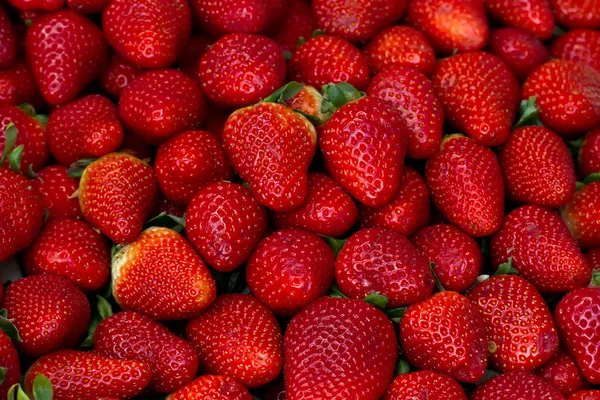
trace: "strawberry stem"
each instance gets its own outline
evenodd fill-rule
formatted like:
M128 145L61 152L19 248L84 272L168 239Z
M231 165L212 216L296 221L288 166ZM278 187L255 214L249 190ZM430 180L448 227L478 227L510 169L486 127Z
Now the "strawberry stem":
M512 275L518 275L518 271L513 267L513 258L509 257L507 262L499 265L498 269L497 270L494 274L493 276Z
M347 240L348 239L337 239L332 237L321 235L321 236L327 243L333 252L335 256L336 258L340 252L343 248Z
M389 299L385 296L377 292L373 292L365 297L363 300L364 301L376 307L381 310L385 310L389 301Z

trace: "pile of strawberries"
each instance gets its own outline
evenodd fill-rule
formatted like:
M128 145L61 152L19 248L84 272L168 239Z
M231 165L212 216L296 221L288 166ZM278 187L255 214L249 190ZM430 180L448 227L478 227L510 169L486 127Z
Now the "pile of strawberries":
M0 3L0 278L0 400L113 400L118 399L227 400L600 400L600 0L87 0L7 0Z

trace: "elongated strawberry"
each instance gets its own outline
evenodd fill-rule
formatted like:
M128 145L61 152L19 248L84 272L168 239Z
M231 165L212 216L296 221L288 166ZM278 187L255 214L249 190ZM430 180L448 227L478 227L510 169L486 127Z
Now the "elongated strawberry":
M187 385L168 396L166 400L194 400L199 399L222 400L252 400L253 398L245 387L229 376L219 375L205 375L196 379Z
M574 359L565 351L560 349L553 358L537 370L536 374L550 383L564 395L569 396L582 389L588 385L578 368Z
M83 219L78 199L72 196L78 188L79 184L78 180L69 176L67 172L67 167L60 165L51 165L42 169L37 172L38 179L34 179L29 182L40 194L43 207L47 212L46 221L65 219Z
M565 400L561 393L547 382L540 378L532 374L525 372L510 372L491 378L478 387L471 396L471 400L513 400L517 399L524 400Z
M349 400L377 400L383 395L391 381L397 356L397 344L392 324L383 313L371 305L359 300L323 297L311 303L293 318L288 326L284 339L284 376L287 400L320 399L337 397Z
M547 49L541 41L530 33L520 28L508 27L495 30L491 35L488 47L489 51L499 57L513 72L520 81L524 81L528 77L530 73L549 59L549 54Z
M577 61L585 63L594 68L600 71L600 32L590 29L577 29L566 32L564 35L559 36L552 44L550 50L552 57L568 61Z
M101 78L100 83L105 92L115 97L119 97L125 87L141 74L143 74L144 70L116 55L114 55L103 72Z
M7 394L11 386L19 382L20 374L20 365L19 356L16 349L13 344L10 337L0 328L0 398L7 398Z
M435 398L449 400L467 400L464 390L453 378L433 371L424 370L410 373L402 374L396 377L388 389L382 400L418 400L431 398Z
M600 28L600 3L598 0L594 0L587 2L583 2L576 0L549 0L553 13L555 19L558 24L570 28L586 28L595 29Z
M600 182L593 182L584 186L580 191L576 192L572 199L565 206L561 212L567 226L580 246L586 248L595 248L600 247Z
M300 38L308 39L317 28L317 23L310 4L304 0L292 1L288 8L285 17L277 31L273 37L283 51L288 51L292 53L296 50L297 45Z
M547 0L521 0L517 2L511 2L504 0L484 0L488 12L497 20L506 25L518 27L525 30L530 33L543 40L551 38L554 25L554 21L550 7Z
M40 93L32 73L28 65L23 59L15 63L11 68L0 71L0 106L7 105L19 106L24 103L32 104L35 107L40 107L44 104L44 100Z
M8 2L15 8L22 11L31 11L48 12L55 11L63 7L65 0L9 0Z
M600 128L593 129L586 135L579 151L578 158L579 175L585 177L593 173L600 172Z
M585 391L580 391L572 395L568 400L600 400L600 390L583 390Z
M111 0L66 0L68 7L79 13L86 14L94 14L101 13L110 4Z
M15 33L10 19L5 10L3 4L0 8L0 68L6 68L10 67L15 63L17 55L16 47L17 49Z
M23 173L27 172L29 168L36 171L45 165L49 157L47 145L45 126L38 119L15 106L0 106L0 147L5 153L15 149L20 146L23 146L23 151L20 163L20 171ZM16 140L13 148L6 148L7 135L11 122L16 130ZM9 167L9 160L4 158L3 166Z

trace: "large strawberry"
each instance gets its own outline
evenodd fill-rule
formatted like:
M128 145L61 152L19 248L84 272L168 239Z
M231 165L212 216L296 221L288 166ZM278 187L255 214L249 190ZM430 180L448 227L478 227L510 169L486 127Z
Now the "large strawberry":
M0 69L9 68L15 63L17 55L17 46L15 34L11 21L2 4L0 7Z
M470 400L565 400L561 393L547 382L540 378L532 374L525 372L509 372L495 377L488 380L475 389Z
M293 318L287 328L284 340L284 376L287 400L321 399L368 400L377 400L383 395L391 381L397 356L397 344L392 324L382 312L361 300L345 299L324 297L311 303Z
M491 35L488 47L489 51L499 57L513 72L520 81L524 81L530 73L549 59L549 54L547 49L541 41L530 33L520 28L506 27L495 30Z
M558 37L552 44L550 51L553 57L569 61L577 61L585 63L600 71L600 32L592 29L574 29Z
M229 376L221 375L205 375L196 379L167 397L167 400L196 400L200 399L221 400L252 400L253 398L244 386Z
M588 248L596 248L600 247L600 182L593 182L586 185L579 191L574 196L565 206L561 212L562 216L573 236L581 247Z
M453 378L433 371L424 370L415 372L402 374L397 376L389 387L382 400L414 400L433 399L456 400L467 400L464 390Z
M600 28L600 2L597 0L592 0L583 2L578 0L549 0L556 21L559 25L571 28L585 28L596 29Z
M283 51L295 52L298 41L302 38L309 38L317 28L317 23L310 4L304 0L292 1L289 5L286 15L273 37Z
M141 74L143 74L144 70L129 62L123 59L119 56L115 54L112 58L103 72L100 81L100 83L105 92L115 97L119 97L125 87Z
M22 155L20 158L20 171L24 173L31 169L36 171L45 165L49 157L45 128L41 121L34 116L30 115L16 106L0 106L0 147L4 153L17 152L17 147L22 146ZM12 142L13 147L11 149L10 142L7 149L7 137L10 138L14 132L10 132L10 124L14 124L13 131L16 127L16 141ZM0 165L8 167L10 158L2 157L6 161L2 161Z
M18 106L24 103L29 103L36 107L40 107L45 103L38 88L29 66L23 59L15 63L11 68L0 71L0 105L11 105Z
M530 33L543 40L549 39L552 35L554 25L554 21L550 7L547 0L521 0L517 1L503 0L484 0L488 12L497 20L506 25L515 26L525 30Z
M51 165L42 169L37 172L38 179L32 179L31 184L40 194L43 207L47 213L46 220L49 221L61 219L79 219L83 218L79 204L78 198L73 196L78 188L79 184L78 180L69 176L67 171L67 167L60 165Z
M587 382L580 372L574 359L564 350L560 349L553 358L537 370L536 374L549 382L562 393L567 397L582 389L588 386Z
M20 374L20 366L19 355L10 338L1 328L0 330L0 398L4 399L7 398L7 394L11 386L19 382Z
M586 135L579 151L578 158L579 174L584 177L591 174L600 172L600 127L590 131L587 135Z

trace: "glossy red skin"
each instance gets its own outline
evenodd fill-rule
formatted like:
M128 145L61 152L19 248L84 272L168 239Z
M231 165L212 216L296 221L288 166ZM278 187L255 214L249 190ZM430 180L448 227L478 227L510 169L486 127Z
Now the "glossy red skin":
M491 54L482 52L460 54L444 59L437 64L432 81L436 94L441 102L446 120L456 129L468 135L481 144L488 146L497 146L503 144L509 136L519 105L519 85L513 73L501 59Z
M327 35L323 35L309 39L296 50L290 59L288 76L290 80L295 80L319 88L323 85L331 83L348 82L360 91L366 88L370 79L368 62L366 56L357 48L349 42L341 38Z
M304 203L298 208L285 212L275 213L273 219L276 226L280 228L301 228L324 236L341 237L353 227L358 220L358 208L349 194L333 179L325 173L316 172L308 174L308 190Z
M0 106L0 153L4 151L5 137L6 130L11 121L17 129L17 140L13 149L21 145L24 146L20 170L22 174L26 173L30 165L35 172L45 165L49 157L47 145L46 129L42 123L36 118L29 115L15 106ZM10 167L7 159L3 167Z
M105 92L115 97L119 97L126 86L136 78L144 73L143 69L123 59L118 55L114 54L110 61L104 70L100 79L100 83Z
M43 207L40 194L30 183L27 179L8 169L0 168L0 214L3 218L0 218L0 262L7 260L11 256L24 249L33 241L39 232L43 221Z
M36 107L41 107L44 103L43 99L28 65L25 61L17 61L11 68L0 71L0 106L9 105L18 106L24 103L29 103Z
M566 292L585 285L590 281L591 269L561 218L558 214L547 209L537 206L523 206L513 210L506 216L503 227L492 237L491 244L492 265L497 266L508 261L512 256L513 265L519 272L521 276L533 283L542 294Z
M253 398L245 387L229 376L204 375L196 379L187 385L168 396L167 400L191 400L200 399L223 400L252 400Z
M517 399L524 400L565 400L566 398L556 389L547 382L540 378L532 374L525 372L510 372L491 378L476 388L471 397L471 400L513 400Z
M314 127L307 119L285 106L275 103L260 103L254 106L237 110L230 116L225 125L222 137L226 154L237 172L249 185L253 193L260 203L277 212L287 211L298 207L304 203L308 190L307 172L316 150L317 135Z
M134 311L125 311L116 314L100 322L94 333L94 351L104 356L126 360L135 360L144 362L151 368L152 376L148 389L154 392L165 393L170 393L182 387L194 379L198 366L198 357L194 349L189 343L172 333L160 323Z
M551 130L541 126L525 126L517 129L511 133L508 140L500 152L499 159L503 173L507 196L512 200L519 203L540 205L549 208L558 208L565 205L575 195L576 185L575 166L569 150L563 140Z
M536 374L550 383L561 392L564 396L571 396L576 392L587 387L588 383L582 375L578 368L574 359L565 351L560 349L556 355L547 363L537 370Z
M352 196L365 205L371 207L380 207L391 201L400 186L408 133L398 112L390 107L381 98L365 97L345 105L335 112L328 122L319 128L319 145L325 160L325 165L330 175L342 185Z
M476 241L464 232L450 224L437 224L420 229L410 240L429 265L433 263L432 267L441 285L447 290L462 293L472 286L482 269L482 254Z
M150 144L157 145L183 131L197 128L206 118L206 106L204 97L200 88L196 81L190 78L180 71L172 69L148 71L135 79L124 88L119 99L119 114L125 126L132 132Z
M114 397L123 399L134 397L142 392L151 380L152 374L148 365L139 361L121 360L113 359L99 355L93 352L86 352L70 350L61 350L45 356L36 361L28 370L24 378L24 389L31 394L34 380L37 374L42 374L50 380L54 389L54 398L61 399L97 400L103 397Z
M0 68L9 68L16 62L17 50L15 33L14 31L10 19L5 10L3 4L0 8Z
M90 319L90 306L86 297L75 285L65 278L56 275L42 274L19 279L10 284L6 290L3 307L7 310L8 317L18 330L23 341L16 344L21 354L27 357L36 358L56 350L74 347L80 343L81 337L87 330Z
M501 169L495 154L488 148L478 144L472 139L461 136L451 136L443 141L441 151L428 160L425 173L426 182L430 189L434 205L439 209L448 220L471 236L480 237L488 236L498 230L501 226L504 214L504 189Z
M157 181L163 195L170 201L176 204L187 205L201 188L222 180L231 180L233 176L233 171L220 142L209 132L197 130L184 132L170 139L159 147L154 165Z
M49 12L58 10L64 6L64 0L8 0L8 2L15 8L22 11L34 11Z
M561 210L562 216L569 229L579 245L580 246L587 249L600 247L600 182L593 182L586 185L574 195L570 202Z
M333 281L335 259L332 251L324 240L313 233L293 228L278 230L262 240L252 254L246 266L246 279L251 292L275 314L285 316L293 316L311 302L322 296L326 295Z
M568 61L577 61L585 63L600 71L600 32L590 29L576 29L567 32L563 35L559 36L552 44L550 51L552 57Z
M599 271L600 273L600 248L598 249L594 249L590 250L585 253L585 256L589 264L593 271Z
M237 107L248 106L258 102L269 95L284 84L286 75L286 63L283 53L275 41L265 36L242 33L236 33L227 35L218 40L201 58L198 70L198 78L207 97L212 101L220 105L228 107Z
M179 69L191 78L196 79L198 78L197 74L201 58L210 48L215 43L212 39L203 34L191 36L189 44L180 57L178 61Z
M484 0L488 12L494 19L505 25L521 28L542 40L551 39L554 26L554 19L549 5L547 0L521 0L517 2L506 0Z
M600 2L597 0L587 2L583 2L576 0L549 0L556 21L559 25L570 28L586 28L595 29L600 28Z
M93 14L100 13L110 4L111 0L66 0L68 7L79 13L86 14Z
M42 94L48 103L55 105L64 103L74 100L82 89L99 76L108 59L108 49L102 31L88 19L70 10L62 10L54 13L41 15L35 19L27 31L26 42L26 55L34 76Z
M506 27L492 31L488 45L488 50L493 54L499 57L513 72L520 81L524 81L528 77L530 73L549 59L549 54L548 50L541 41L530 33L520 28Z
M392 324L381 311L361 300L322 297L306 307L290 321L284 339L284 377L287 400L316 399L377 400L383 395L391 381L397 356L397 344Z
M120 250L112 259L112 288L113 296L122 309L137 311L157 320L180 320L193 318L198 315L212 303L216 296L216 288L207 266L190 245L179 233L167 228L151 227L142 232L134 242Z
M16 349L8 336L4 331L0 329L0 360L2 358L1 367L6 369L4 378L2 383L0 383L0 398L7 398L7 393L11 386L18 383L20 378L20 367L19 356Z
M600 390L587 390L583 391L580 391L574 394L570 397L569 396L569 400L600 400Z
M532 96L536 96L536 102L540 109L540 119L543 124L560 135L564 139L570 140L577 137L600 124L600 72L585 64L573 61L553 60L544 64L531 73L522 88L523 99L527 99Z
M304 0L295 0L290 3L286 15L277 31L273 37L283 51L288 51L292 53L296 50L298 41L302 37L306 39L310 38L312 34L317 28L317 23L310 4Z
M586 135L583 143L581 146L578 157L579 175L583 177L596 172L600 172L600 128L593 129Z
M443 132L444 115L439 101L435 94L431 81L424 75L409 66L395 66L389 68L373 77L366 91L369 96L377 97L385 101L392 107L399 111L408 130L407 156L414 159L426 159L438 152Z
M259 387L273 380L279 375L282 365L282 337L281 330L273 314L258 300L251 295L241 294L225 294L218 297L209 309L188 323L186 330L186 337L198 353L202 372L210 374L226 374L249 388Z
M424 370L398 375L391 384L382 400L419 400L433 398L448 400L467 400L464 390L453 378L433 371Z

